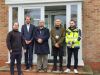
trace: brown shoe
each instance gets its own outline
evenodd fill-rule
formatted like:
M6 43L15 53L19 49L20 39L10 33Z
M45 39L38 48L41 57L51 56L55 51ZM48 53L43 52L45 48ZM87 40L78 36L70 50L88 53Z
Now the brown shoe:
M44 68L43 71L46 72L47 72L47 68Z
M37 69L37 72L40 72L41 70L42 69Z
M61 67L60 66L59 71L63 71L63 67Z
M52 71L57 71L57 67L55 66L53 66Z

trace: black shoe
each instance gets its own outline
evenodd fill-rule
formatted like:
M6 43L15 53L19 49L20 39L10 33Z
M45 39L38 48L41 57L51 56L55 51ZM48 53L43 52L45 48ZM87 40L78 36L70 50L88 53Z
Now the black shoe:
M30 69L28 68L23 69L26 71L30 71Z
M32 69L35 67L33 65L29 67Z
M32 70L32 67L30 67L29 70Z
M10 74L13 75L15 74Z
M55 66L53 66L52 71L57 71L57 67Z
M25 69L25 71L30 71L30 69Z
M60 66L59 71L63 71L63 68L61 67Z
M42 69L37 69L37 72L40 72L41 70Z

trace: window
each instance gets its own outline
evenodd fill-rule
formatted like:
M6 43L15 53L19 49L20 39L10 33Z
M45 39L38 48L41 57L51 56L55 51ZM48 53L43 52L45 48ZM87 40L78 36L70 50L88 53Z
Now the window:
M71 5L71 19L76 21L77 24L77 5Z
M13 15L12 16L12 25L14 22L18 22L18 7L13 7L12 10Z
M36 27L38 24L41 16L39 15L41 15L40 12L41 14L40 9L24 9L24 17L29 16L31 17L31 23L35 25Z

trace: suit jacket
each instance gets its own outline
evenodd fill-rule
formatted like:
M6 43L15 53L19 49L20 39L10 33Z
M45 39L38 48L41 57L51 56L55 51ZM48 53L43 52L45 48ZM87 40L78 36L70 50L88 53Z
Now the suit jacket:
M29 40L34 41L34 36L35 26L31 24L30 25L29 32L27 29L27 25L25 24L22 26L21 33L24 40L28 40L29 42ZM33 43L33 42L32 41L32 43Z
M56 34L56 28L55 27L51 29L51 38L53 47L56 43L59 43L60 46L62 46L65 38L65 28L61 27L60 28L61 32L60 33L59 39L57 39L55 38Z

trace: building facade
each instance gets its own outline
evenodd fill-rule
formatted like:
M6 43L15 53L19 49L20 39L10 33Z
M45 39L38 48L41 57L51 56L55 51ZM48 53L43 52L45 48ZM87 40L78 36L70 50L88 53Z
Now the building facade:
M6 36L8 31L12 30L12 24L17 21L19 22L20 26L19 30L20 30L22 25L24 24L24 20L25 16L30 15L32 19L32 23L37 26L40 19L45 20L45 24L51 31L51 29L54 25L54 21L56 18L60 18L62 21L62 25L67 28L68 26L69 28L69 21L72 19L76 20L77 24L77 27L81 29L82 31L82 35L81 48L79 52L79 65L82 66L83 66L85 62L91 62L91 63L95 62L100 63L100 45L100 38L100 30L99 32L100 26L99 27L100 21L100 1L98 0L1 0L0 5L1 12L0 17L0 37L0 60L4 60L9 62L9 54L8 54L5 42ZM66 63L66 55L65 53L64 59L64 63ZM50 53L49 58L51 60L52 60L52 56ZM36 59L35 58L33 62L36 63ZM50 45L50 49L51 47L51 43L49 43ZM66 49L65 47L65 51L66 53ZM5 59L2 59L3 58ZM73 59L72 60L73 62Z

